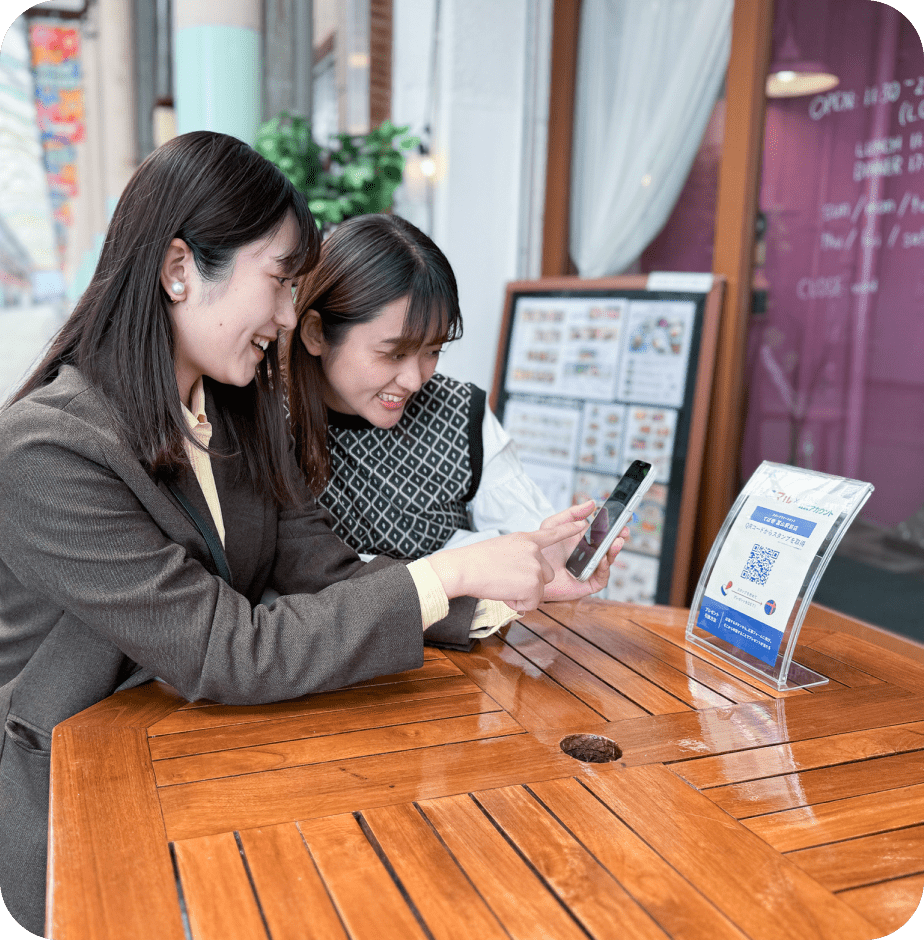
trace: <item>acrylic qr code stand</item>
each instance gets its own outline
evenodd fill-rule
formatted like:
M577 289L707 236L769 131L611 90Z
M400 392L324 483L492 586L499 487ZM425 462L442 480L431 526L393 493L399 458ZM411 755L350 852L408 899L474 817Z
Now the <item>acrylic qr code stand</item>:
M758 467L731 508L712 547L696 589L686 631L687 640L782 691L824 684L829 679L792 660L801 626L818 583L839 542L874 489L871 484L810 470L765 461Z

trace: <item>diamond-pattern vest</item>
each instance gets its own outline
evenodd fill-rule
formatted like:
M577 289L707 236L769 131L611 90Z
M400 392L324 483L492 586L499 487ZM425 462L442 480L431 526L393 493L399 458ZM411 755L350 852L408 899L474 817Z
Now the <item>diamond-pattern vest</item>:
M413 559L428 555L442 547L456 530L471 527L466 504L474 497L480 482L483 458L482 429L486 393L473 385L436 374L410 399L397 426L380 430L361 417L329 412L328 443L331 462L331 479L319 500L334 516L334 531L357 552Z

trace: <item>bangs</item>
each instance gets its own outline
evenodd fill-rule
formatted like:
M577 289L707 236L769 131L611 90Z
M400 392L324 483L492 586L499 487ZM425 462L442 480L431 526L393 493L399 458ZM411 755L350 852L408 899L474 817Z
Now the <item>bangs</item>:
M462 333L462 323L458 305L450 298L436 298L427 294L411 293L401 339L394 349L395 354L408 354L425 346L445 344L461 337Z

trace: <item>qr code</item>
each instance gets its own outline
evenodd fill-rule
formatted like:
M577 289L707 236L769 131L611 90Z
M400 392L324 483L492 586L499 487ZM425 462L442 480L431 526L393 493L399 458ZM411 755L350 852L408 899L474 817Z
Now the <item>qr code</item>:
M779 551L756 544L751 551L750 556L742 573L742 577L759 585L765 585L775 562L779 555Z

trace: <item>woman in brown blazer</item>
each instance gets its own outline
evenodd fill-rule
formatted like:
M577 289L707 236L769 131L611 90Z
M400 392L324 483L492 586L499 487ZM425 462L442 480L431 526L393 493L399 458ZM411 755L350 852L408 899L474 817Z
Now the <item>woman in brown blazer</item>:
M566 513L538 533L519 533L408 565L387 558L365 564L331 532L329 516L316 506L292 457L282 404L276 347L279 332L293 327L292 280L313 266L318 254L318 231L303 199L276 168L234 137L198 131L175 139L151 155L132 177L115 210L93 280L39 366L0 414L0 793L0 890L14 918L36 934L43 930L50 740L54 725L116 691L160 676L186 696L240 705L279 700L421 666L424 631L442 631L447 638L466 637L476 598L507 602L521 610L537 606L554 572L541 550L585 528ZM267 607L259 599L270 584L283 596Z

